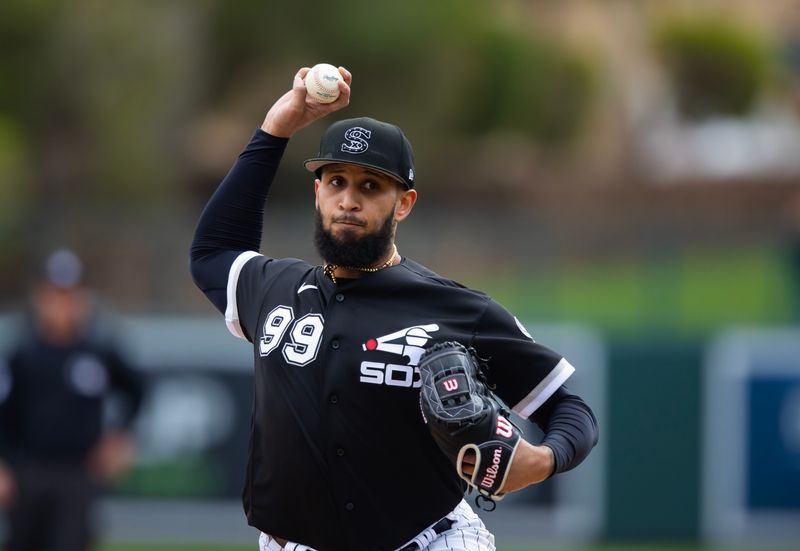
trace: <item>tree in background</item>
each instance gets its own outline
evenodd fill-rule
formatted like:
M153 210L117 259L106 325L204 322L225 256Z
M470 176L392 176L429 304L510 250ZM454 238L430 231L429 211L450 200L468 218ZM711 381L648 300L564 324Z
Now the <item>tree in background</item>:
M656 34L656 43L666 65L676 95L678 110L685 119L696 120L714 116L745 116L752 112L765 92L774 81L777 57L767 41L753 30L724 19L701 19L688 21L673 21L665 24Z

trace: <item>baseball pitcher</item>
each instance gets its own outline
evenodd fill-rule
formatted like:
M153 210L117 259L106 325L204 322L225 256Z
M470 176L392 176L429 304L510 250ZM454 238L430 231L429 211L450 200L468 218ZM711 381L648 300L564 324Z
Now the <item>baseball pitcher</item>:
M292 258L275 258L259 252L265 202L284 151L295 133L311 123L348 105L353 77L341 66L338 99L323 105L307 95L304 81L308 68L297 71L292 88L278 99L206 206L197 226L190 254L193 280L225 318L230 333L252 344L254 359L254 402L249 456L243 500L248 523L260 530L261 550L372 551L494 551L494 539L464 497L467 490L488 510L505 495L577 466L588 454L599 438L595 418L587 404L563 386L575 369L563 356L535 342L516 318L487 295L446 279L402 254L395 242L398 226L410 216L418 197L412 145L398 126L365 117L337 120L322 135L319 152L304 164L314 175L316 247L323 262L319 265ZM526 442L514 424L512 413L535 422L545 433L541 443Z

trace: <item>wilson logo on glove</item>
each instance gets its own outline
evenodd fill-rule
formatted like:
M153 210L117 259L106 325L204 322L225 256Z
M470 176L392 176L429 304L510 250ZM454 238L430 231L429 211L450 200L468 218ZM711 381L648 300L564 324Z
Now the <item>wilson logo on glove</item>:
M454 378L443 381L443 385L446 390L451 392L456 390L458 387L458 381Z
M494 502L503 497L503 488L520 439L520 433L508 418L510 412L485 384L485 375L475 352L455 342L446 342L429 347L418 361L422 385L420 393L420 407L429 430L436 444L455 466L457 474L479 493L476 503L482 498L494 509ZM468 453L474 457L474 466L470 475L463 471L465 457Z
M507 438L511 438L513 434L514 428L510 421L506 418L502 416L498 416L497 421L496 434L503 437Z
M498 473L500 469L500 465L503 457L503 447L499 447L494 450L492 461L492 465L486 469L486 474L481 482L481 486L487 488L491 488L495 482Z

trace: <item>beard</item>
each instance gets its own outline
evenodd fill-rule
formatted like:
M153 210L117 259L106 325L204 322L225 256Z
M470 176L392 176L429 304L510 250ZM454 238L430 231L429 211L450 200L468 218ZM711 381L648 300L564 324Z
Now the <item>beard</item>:
M315 218L315 232L314 241L318 252L324 261L341 266L362 268L371 267L384 260L391 246L393 234L394 209L387 217L381 226L376 232L358 237L347 235L340 239L324 228L320 211L317 207Z

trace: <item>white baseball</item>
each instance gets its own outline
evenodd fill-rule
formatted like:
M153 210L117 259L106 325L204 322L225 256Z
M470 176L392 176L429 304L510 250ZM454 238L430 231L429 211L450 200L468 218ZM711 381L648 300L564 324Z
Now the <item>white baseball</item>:
M305 84L307 91L307 95L319 103L330 103L334 101L338 98L340 92L338 86L338 82L343 79L338 69L332 65L323 63L313 66L307 74L305 78Z

